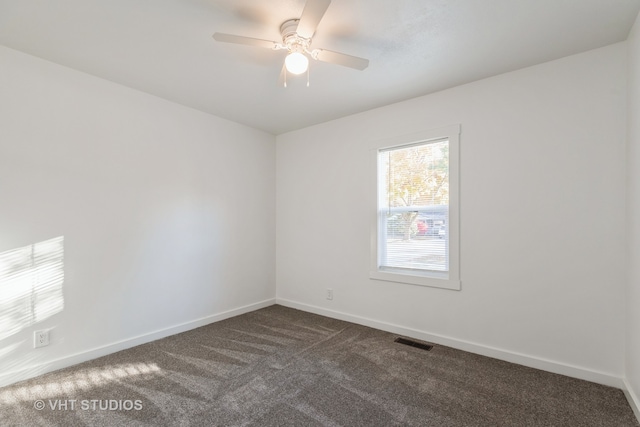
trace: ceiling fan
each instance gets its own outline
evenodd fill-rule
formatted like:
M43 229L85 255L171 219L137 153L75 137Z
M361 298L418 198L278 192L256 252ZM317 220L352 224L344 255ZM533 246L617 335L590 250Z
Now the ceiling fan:
M216 32L212 37L217 41L221 42L241 44L266 48L274 50L288 50L280 76L279 83L286 87L286 75L287 71L293 74L301 74L308 71L309 57L315 60L344 66L360 70L364 70L369 64L370 60L341 53L318 48L312 49L312 38L320 21L329 7L331 0L307 0L300 19L289 19L281 25L280 30L282 37L282 42L272 41ZM307 87L309 82L307 77Z

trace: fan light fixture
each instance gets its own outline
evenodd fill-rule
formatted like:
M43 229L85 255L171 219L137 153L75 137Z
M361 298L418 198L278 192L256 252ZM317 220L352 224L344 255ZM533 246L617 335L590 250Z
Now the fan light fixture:
M280 74L279 83L286 87L287 73L298 75L307 72L307 87L309 83L309 57L319 61L335 64L355 69L362 70L366 69L370 63L367 59L322 49L312 48L312 39L321 20L332 0L306 0L304 8L299 19L294 18L286 21L279 27L283 42L272 41L223 33L214 33L213 38L220 42L240 44L265 48L275 50L288 50L284 65Z
M293 52L286 56L285 63L287 69L290 73L298 75L303 73L308 70L309 61L307 57L303 54L299 52Z

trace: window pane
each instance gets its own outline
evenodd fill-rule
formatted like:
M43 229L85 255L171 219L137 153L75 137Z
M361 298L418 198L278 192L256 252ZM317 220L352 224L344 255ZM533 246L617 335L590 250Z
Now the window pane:
M448 152L449 148L448 140L441 140L379 152L379 231L379 268L384 269L406 269L430 271L448 271L449 158Z

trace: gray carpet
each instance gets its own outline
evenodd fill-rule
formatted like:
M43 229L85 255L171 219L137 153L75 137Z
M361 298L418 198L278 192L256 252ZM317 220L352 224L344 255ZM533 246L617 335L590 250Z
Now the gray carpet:
M140 346L0 389L0 426L433 426L639 426L621 390L619 390L436 345L430 352L394 342L395 335L369 328L279 306L260 310ZM46 408L37 411L38 399Z

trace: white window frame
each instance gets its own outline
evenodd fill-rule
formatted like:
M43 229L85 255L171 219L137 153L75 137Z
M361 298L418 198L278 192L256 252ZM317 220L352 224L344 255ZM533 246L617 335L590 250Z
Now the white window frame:
M371 230L371 258L370 279L455 290L461 290L461 284L460 280L459 231L459 141L461 126L457 124L377 141L371 152L373 171L371 181L373 185L370 193L372 201L370 205L372 209ZM379 187L378 154L382 151L402 148L406 146L438 141L438 140L449 139L449 189L448 250L449 270L445 272L405 270L401 269L381 269L379 263L378 218L379 210L378 201Z

